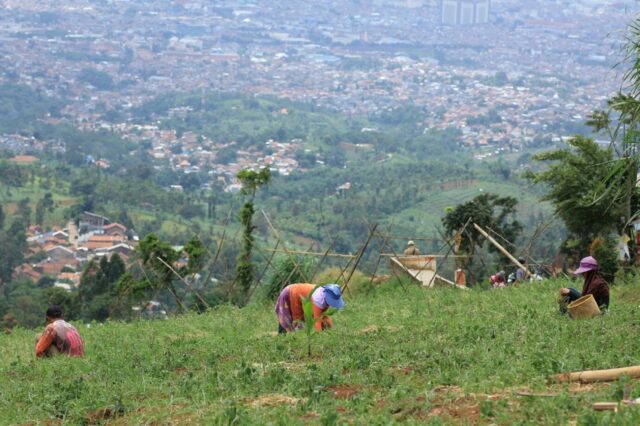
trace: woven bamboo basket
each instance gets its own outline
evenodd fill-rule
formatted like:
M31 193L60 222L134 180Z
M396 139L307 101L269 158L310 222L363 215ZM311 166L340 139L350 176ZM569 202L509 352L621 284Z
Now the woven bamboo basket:
M574 319L581 319L594 317L600 315L601 312L593 296L594 295L589 294L578 299L569 304L567 308L569 315Z

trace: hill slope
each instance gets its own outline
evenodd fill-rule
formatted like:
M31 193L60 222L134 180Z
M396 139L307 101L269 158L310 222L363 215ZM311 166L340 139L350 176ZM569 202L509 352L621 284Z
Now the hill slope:
M634 365L640 362L640 341L635 337L640 284L618 287L612 292L613 310L607 315L585 322L572 321L555 313L555 290L566 283L554 281L499 291L420 290L411 286L406 293L390 281L371 295L350 300L346 310L334 318L334 330L313 336L314 357L307 359L303 334L276 336L276 321L270 304L252 306L244 309L221 307L203 315L191 314L166 321L81 326L88 355L83 359L33 360L33 331L20 330L0 337L0 375L2 382L0 389L0 424L11 424L50 419L73 423L96 423L106 420L119 424L179 424L189 422L208 424L320 423L329 424L347 422L359 424L399 422L498 423L531 422L545 424L565 424L577 419L580 423L601 422L614 416L623 424L638 424L640 410L628 409L616 414L594 413L591 402L621 399L623 382L593 386L546 385L550 373ZM516 390L558 393L554 398L517 397ZM631 397L640 395L640 383L631 381Z

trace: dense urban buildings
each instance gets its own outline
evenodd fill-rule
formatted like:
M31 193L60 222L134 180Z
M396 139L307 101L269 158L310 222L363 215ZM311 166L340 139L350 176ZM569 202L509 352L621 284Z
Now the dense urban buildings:
M613 67L620 59L621 28L639 6L634 2L548 0L526 1L504 0L379 0L371 2L329 0L324 2L230 0L213 3L202 0L161 1L5 0L0 11L0 81L26 85L45 95L63 98L66 104L61 117L46 118L52 123L67 123L82 129L112 131L132 141L151 141L150 153L159 166L165 165L186 173L214 162L216 151L232 145L233 140L211 140L199 135L161 129L153 122L135 126L127 120L134 109L164 92L237 93L255 96L270 95L309 103L353 116L373 116L401 107L414 106L425 111L418 124L427 129L456 128L463 134L459 142L478 150L478 158L505 147L520 148L539 141L559 140L582 126L587 116L620 88L621 76ZM270 141L279 144L272 154L247 152L247 164L276 163L285 175L298 167L290 152L304 146L305 141ZM0 146L24 154L42 148L44 143L25 134L0 134ZM106 169L110 164L101 158L90 158L91 163ZM49 150L65 150L61 141L49 141ZM191 148L184 152L174 149L177 145Z
M442 8L442 23L446 25L462 25L485 24L489 23L491 0L442 0L441 6Z

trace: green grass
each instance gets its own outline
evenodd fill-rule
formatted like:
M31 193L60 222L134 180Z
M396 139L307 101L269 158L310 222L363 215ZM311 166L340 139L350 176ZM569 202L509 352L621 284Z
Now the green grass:
M597 386L547 385L548 376L559 372L628 366L640 364L640 342L637 338L640 291L639 283L614 289L610 314L578 323L556 313L555 293L565 283L554 281L499 291L420 290L411 286L406 293L390 282L369 295L348 301L347 309L334 317L334 330L313 336L313 358L307 358L303 333L275 336L276 323L271 304L258 304L242 309L224 306L202 315L191 314L166 321L79 325L86 344L86 358L33 359L34 331L20 330L0 337L0 424L19 424L60 420L71 425L109 421L118 424L303 424L381 424L396 423L567 424L576 420L581 424L639 424L640 409L624 408L618 413L595 413L590 406L595 401L619 401L625 384L629 384L632 398L640 396L640 383L626 380ZM520 397L517 390L557 393L556 397Z

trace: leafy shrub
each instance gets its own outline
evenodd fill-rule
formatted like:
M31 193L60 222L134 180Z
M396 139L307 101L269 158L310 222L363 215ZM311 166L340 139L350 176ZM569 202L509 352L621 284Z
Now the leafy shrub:
M601 274L609 284L614 284L615 275L619 268L618 253L616 247L617 243L614 237L609 236L604 238L598 237L592 242L590 249L590 253L597 261L599 265Z

